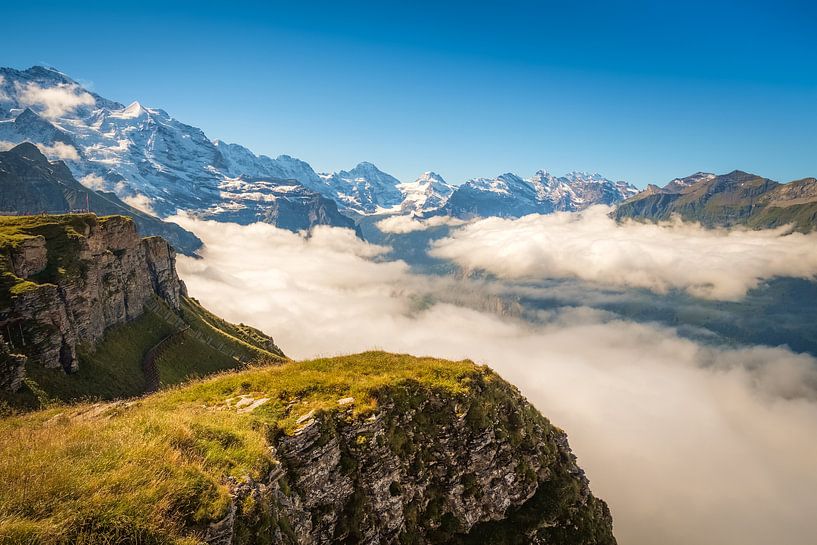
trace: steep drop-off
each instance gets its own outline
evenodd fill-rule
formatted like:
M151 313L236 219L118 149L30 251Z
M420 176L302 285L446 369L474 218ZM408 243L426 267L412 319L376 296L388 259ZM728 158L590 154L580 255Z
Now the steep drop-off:
M350 544L615 544L608 506L593 496L562 431L552 425L511 386L487 368L466 361L452 362L377 352L297 363L287 361L270 337L248 326L225 322L188 297L176 273L174 251L162 238L140 238L130 218L87 215L0 217L0 330L0 379L0 543L75 544L277 545ZM210 379L191 380L194 376L238 368ZM185 384L155 391L160 385Z
M144 378L140 363L146 349L178 331L185 334L168 348L184 342L197 363L186 365L191 374L238 366L236 360L262 358L281 359L282 354L269 338L250 328L239 329L215 317L186 296L186 290L175 270L175 252L166 241L158 237L140 238L132 219L121 216L97 217L89 213L59 216L0 217L0 376L0 389L15 392L23 387L27 373L39 383L28 388L59 399L89 396L107 398L141 394Z
M466 361L452 362L374 352L338 358L286 364L225 375L130 402L63 407L0 420L0 481L10 484L0 505L0 540L43 543L310 544L324 543L407 544L478 543L491 544L615 544L607 505L593 496L563 433L533 408L517 390L488 369Z

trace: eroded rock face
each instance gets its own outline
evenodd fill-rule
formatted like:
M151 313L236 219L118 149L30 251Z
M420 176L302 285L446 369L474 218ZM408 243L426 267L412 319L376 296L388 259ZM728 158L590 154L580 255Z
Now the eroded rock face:
M562 431L549 424L513 387L498 379L475 384L472 392L455 398L415 384L399 386L382 394L377 412L367 418L356 415L351 404L306 418L292 435L282 435L275 443L275 453L280 463L262 483L249 479L231 484L234 500L227 516L208 531L207 540L211 545L243 543L308 544L349 543L376 544L406 543L417 544L458 543L615 544L610 513L605 503L593 496Z
M13 354L5 341L0 340L0 390L8 390L15 391L19 389L25 376L25 364L27 360L26 356L19 354Z
M36 236L6 251L6 261L14 275L33 282L8 296L8 307L0 313L0 325L7 326L12 350L27 355L31 365L41 365L48 368L61 368L69 372L77 369L77 346L82 343L95 344L109 327L132 320L142 314L145 303L156 294L174 308L178 308L185 288L176 274L175 253L167 242L158 237L140 238L132 220L121 216L102 218L87 216L85 221L72 223L71 235L59 244L42 236ZM10 383L13 390L19 381Z

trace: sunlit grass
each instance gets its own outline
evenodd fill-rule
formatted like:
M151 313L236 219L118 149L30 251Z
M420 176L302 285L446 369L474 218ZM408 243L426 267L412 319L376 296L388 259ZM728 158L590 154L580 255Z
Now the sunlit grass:
M494 374L467 361L458 362L373 352L358 355L285 364L224 374L128 402L60 406L0 420L0 538L0 543L118 543L123 535L131 543L196 543L205 522L219 519L227 510L229 498L224 477L262 476L274 463L268 445L277 434L291 432L297 418L311 411L334 411L340 398L354 397L357 415L374 410L380 392L408 383L446 392L454 396L465 394L476 380L493 380ZM240 413L225 402L242 394L271 400L250 413Z

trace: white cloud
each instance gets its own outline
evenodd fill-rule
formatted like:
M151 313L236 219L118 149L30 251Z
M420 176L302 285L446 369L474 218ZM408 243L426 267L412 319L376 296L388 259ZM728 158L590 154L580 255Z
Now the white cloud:
M6 101L10 100L10 96L6 93L4 89L0 88L0 101ZM0 87L3 87L5 84L5 77L2 75L0 75Z
M173 220L197 233L206 243L201 261L180 257L177 265L193 296L226 318L255 325L271 333L289 355L298 358L382 348L393 351L487 361L558 425L565 428L595 493L610 503L620 543L629 545L666 544L734 545L811 544L817 529L812 507L817 503L817 417L815 359L780 348L711 348L679 337L674 330L619 320L607 313L583 308L568 308L541 314L542 324L534 325L496 314L434 301L455 299L458 291L466 293L489 284L413 275L402 262L372 262L385 249L360 242L350 231L319 226L311 238L260 224L243 227L178 217ZM740 259L734 251L724 258Z
M121 197L121 200L127 204L143 212L153 215L155 215L155 212L152 206L152 200L145 195L140 193L135 193L137 194Z
M403 234L441 226L451 226L451 227L464 225L467 221L447 216L435 216L425 219L416 218L412 216L404 215L397 215L383 219L376 223L376 227L383 233Z
M95 174L89 174L78 180L82 185L96 191L105 191L107 187L107 183L105 179Z
M10 149L11 149L17 145L17 143L9 141L1 140L0 141L0 151L6 151Z
M77 149L71 145L60 142L54 142L54 144L50 146L43 144L37 144L37 146L43 154L52 159L69 160L79 160L79 155Z
M469 270L483 270L501 277L519 279L574 278L613 285L645 288L661 293L671 289L682 289L697 297L728 300L738 299L764 280L779 276L811 278L817 274L817 234L788 233L785 228L763 231L704 229L700 225L676 221L657 224L632 222L618 224L607 216L607 207L593 207L579 214L565 213L526 216L518 219L487 218L471 224L434 243L430 255L450 260Z
M36 83L31 82L24 85L16 84L17 98L21 105L32 107L42 113L47 118L58 118L73 112L77 107L94 105L95 101L92 95L86 92L80 87L74 84L61 84L51 87L42 87Z

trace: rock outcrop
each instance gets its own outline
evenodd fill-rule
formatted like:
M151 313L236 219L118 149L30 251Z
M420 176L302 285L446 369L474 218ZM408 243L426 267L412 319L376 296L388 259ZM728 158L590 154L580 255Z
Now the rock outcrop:
M503 543L534 544L614 544L611 515L605 503L592 495L583 471L577 465L564 432L553 426L510 385L489 372L476 378L466 394L455 397L412 381L388 388L379 395L377 412L366 417L354 414L354 399L340 399L338 410L303 414L294 433L278 436L272 449L279 462L263 481L230 481L234 499L224 519L210 526L205 540L211 545L244 543L305 544L350 543L373 544Z
M90 214L78 215L5 218L3 228L14 232L1 240L0 257L3 280L0 290L0 328L8 350L26 355L30 364L72 372L78 368L77 347L81 344L93 346L109 327L129 321L141 315L146 302L157 295L173 308L178 308L185 289L175 271L175 252L167 242L158 237L140 238L132 219L123 216L97 217ZM2 387L15 390L20 380L8 380L3 369Z

